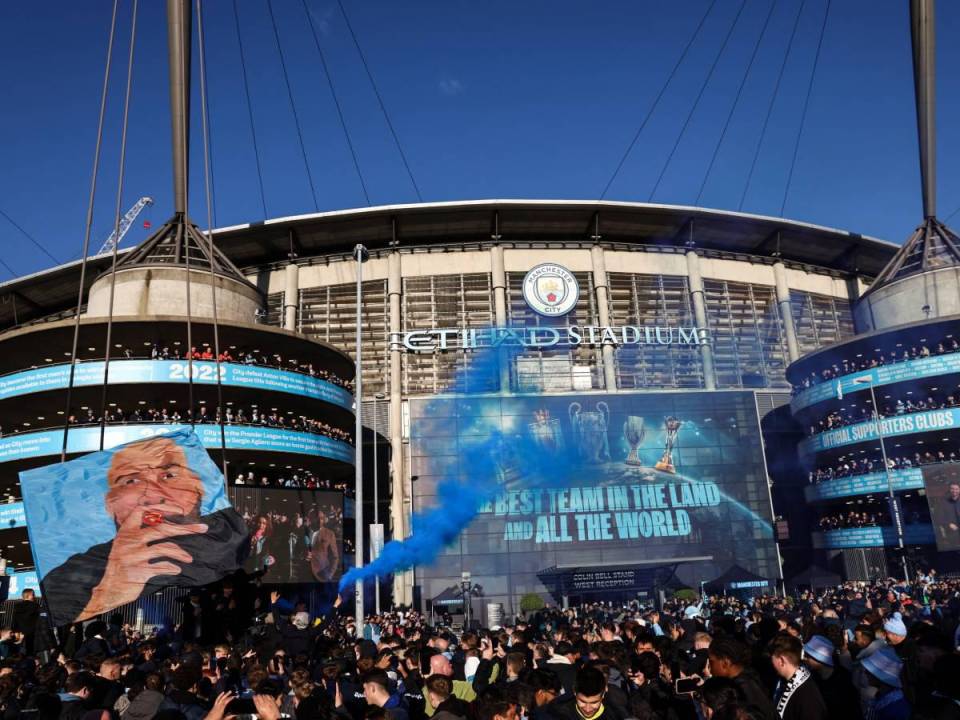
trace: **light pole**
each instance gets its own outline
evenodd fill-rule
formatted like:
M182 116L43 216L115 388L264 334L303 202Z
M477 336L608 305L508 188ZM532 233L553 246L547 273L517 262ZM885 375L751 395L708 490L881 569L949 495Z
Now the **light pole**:
M378 555L382 548L378 545L383 539L379 523L379 496L378 473L379 460L378 455L378 401L385 399L384 393L377 393L374 395L373 410L373 475L374 523L377 527L377 540L376 551ZM375 614L380 615L380 587L379 576L375 575ZM375 544L371 541L371 563L374 559L373 554Z
M359 569L364 565L363 543L364 523L363 500L362 441L362 416L361 411L362 383L362 265L370 256L364 245L357 243L352 254L357 264L356 295L355 376L355 552L355 567ZM358 579L355 584L355 622L357 637L363 638L364 612L363 579Z
M853 380L854 385L869 385L873 414L879 440L887 485L889 502L891 515L897 535L899 552L905 581L909 583L910 577L905 552L903 526L899 506L896 500L894 492L893 481L886 451L881 418L875 392L875 386L871 377L860 377Z

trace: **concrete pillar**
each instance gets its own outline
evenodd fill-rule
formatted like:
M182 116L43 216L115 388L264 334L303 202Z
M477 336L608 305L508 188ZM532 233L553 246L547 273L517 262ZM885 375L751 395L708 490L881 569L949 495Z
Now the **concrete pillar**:
M699 257L694 250L689 250L686 254L689 290L700 341L700 348L705 390L716 390L716 379L714 369L713 356L708 334L708 325L704 294L704 288L699 263Z
M493 293L495 326L501 328L507 326L508 322L506 285L507 285L504 258L504 250L502 246L495 245L490 249L491 275L491 282ZM509 354L501 351L499 355L500 365L500 387L502 393L510 393L510 375Z
M286 267L286 281L283 302L283 328L290 331L297 331L297 314L299 306L299 266L294 262L290 262Z
M399 343L391 342L388 349L390 377L389 398L389 416L391 455L391 498L390 513L393 539L403 539L409 535L412 497L408 490L410 481L407 476L402 431L402 354ZM402 281L400 255L396 250L388 255L389 330L391 339L397 338L402 330L402 313L401 309ZM394 574L394 602L400 604L410 604L412 597L412 571Z
M776 299L786 338L789 360L792 363L800 357L799 347L790 300L789 286L786 275L786 268L782 262L778 261L773 264L775 283Z
M591 249L592 272L598 312L599 326L610 326L608 287L607 273L605 263L604 249L596 244ZM607 391L612 392L617 392L615 345L605 343L601 347L604 380Z

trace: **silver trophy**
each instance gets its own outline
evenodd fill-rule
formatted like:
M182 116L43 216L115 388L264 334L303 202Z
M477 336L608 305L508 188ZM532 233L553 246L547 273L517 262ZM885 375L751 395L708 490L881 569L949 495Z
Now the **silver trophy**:
M560 423L557 418L551 418L548 410L543 409L534 411L535 422L529 423L528 427L535 442L545 451L555 453L563 447L563 438Z
M627 416L623 426L623 435L630 447L625 463L630 466L641 466L642 463L638 455L638 449L644 438L645 434L644 419L639 416Z
M582 411L582 406L577 402L572 402L569 407L569 414L580 458L586 462L593 463L600 463L610 460L609 445L607 434L610 414L609 407L603 400L596 404L597 411Z
M665 448L662 456L655 466L657 470L672 473L676 472L672 459L672 453L682 421L675 417L670 416L665 418Z

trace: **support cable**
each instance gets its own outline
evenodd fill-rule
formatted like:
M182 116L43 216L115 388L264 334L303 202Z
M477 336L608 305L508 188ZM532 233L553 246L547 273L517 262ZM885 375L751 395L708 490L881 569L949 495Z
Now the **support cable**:
M295 104L291 84L286 65L274 12L272 0L266 2L279 57L282 72L290 106L294 120L309 187L316 211L319 212L319 203L309 163L299 116Z
M741 0L738 10L711 65L708 73L681 128L672 148L648 197L648 203L652 200L667 170L696 110L726 48L736 27L746 5L746 0Z
M954 210L945 218L943 222L945 223L947 222L960 212L960 206L959 206Z
M783 217L794 173L806 118L814 84L831 6L831 0L827 0L819 35L818 41L801 115L800 121L782 201L780 209L780 216Z
M62 261L58 259L48 251L46 247L37 240L20 225L7 213L0 208L0 215L4 218L12 225L33 244L49 258L57 264L61 264Z
M773 15L779 0L773 0L767 14L736 93L734 101L728 113L718 141L713 153L694 204L699 206L709 178L742 95L744 89Z
M248 116L255 159L260 197L264 218L268 218L260 155L257 139L251 100L244 48L241 33L237 0L233 0L232 5L240 56L240 61Z
M213 218L212 145L210 141L207 107L207 86L205 56L205 48L201 0L196 0L196 7L198 23L198 41L199 69L203 135L204 169L204 178L207 218L206 242L208 259L210 263L210 279L214 350L216 366L217 408L223 408L223 394L220 345L216 290L216 275L214 269L214 249L212 237ZM221 409L219 421L221 444L222 472L226 486L228 477L227 445L225 435L225 412Z
M70 424L70 416L78 349L80 322L80 312L83 302L87 264L94 209L102 146L103 132L114 41L119 0L114 0L113 5L103 81L92 172L81 257L81 266L76 309L74 321L69 377L66 392L64 415L64 425L60 458L61 463L66 461L68 436Z
M381 111L392 136L408 176L414 189L418 201L423 201L419 187L415 179L399 138L396 132L376 83L343 4L342 0L337 0L339 8L344 19L350 35L361 60L363 66L379 105Z
M210 124L209 98L203 93L203 112L205 116L204 125L204 131L207 135L209 146L209 154L207 158L210 166L209 170L210 180L210 203L212 210L213 225L215 225L217 216L214 174L214 164L212 140ZM202 28L202 16L203 8L202 4L198 1L197 10L198 28ZM203 49L202 44L200 50L202 59ZM205 82L205 77L202 77L202 82ZM201 68L202 72L206 71ZM202 43L202 36L200 42Z
M802 15L806 0L801 0L792 28L770 100L755 149L743 192L737 210L742 210L749 189L769 123L779 92L784 74L793 46L800 20Z
M122 210L122 196L124 187L126 148L130 100L132 91L133 64L136 36L136 27L138 11L138 0L133 0L126 84L121 130L118 179L116 198L114 231L118 236ZM104 358L104 370L101 397L101 407L99 445L100 452L104 449L109 381L109 367L111 356L113 320L118 252L119 243L114 243L110 274L110 285Z
M331 74L319 40L319 35L316 29L313 18L305 0L301 0L315 43L329 88L353 162L367 206L371 206L371 201L358 159L345 119L339 99L336 93Z
M176 233L182 233L181 237L184 254L185 270L187 347L188 351L188 410L191 429L195 429L194 395L192 308L192 286L190 259L190 248L189 191L183 193L183 216L177 226ZM190 115L187 111L185 121L185 136L181 147L172 150L182 154L182 165L185 174L184 185L189 189L189 157ZM186 79L188 88L191 68L186 65L186 57L189 53L191 38L188 33L185 50L180 53L180 77ZM190 21L190 8L188 2L186 22ZM189 93L185 99L185 107L189 107Z
M664 83L661 87L652 104L622 156L616 168L606 184L600 196L600 200L605 199L612 184L615 180L632 151L639 138L673 80L678 70L699 34L715 5L717 0L712 0L700 20Z

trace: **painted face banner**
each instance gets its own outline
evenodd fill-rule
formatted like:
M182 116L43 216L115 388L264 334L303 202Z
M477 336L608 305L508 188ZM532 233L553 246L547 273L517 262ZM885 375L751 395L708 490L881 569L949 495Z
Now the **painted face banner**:
M223 476L195 434L187 428L97 452L66 462L20 472L20 477L30 539L39 578L54 623L60 625L96 616L168 586L196 586L214 582L242 566L249 546L246 523L230 504L224 489Z

